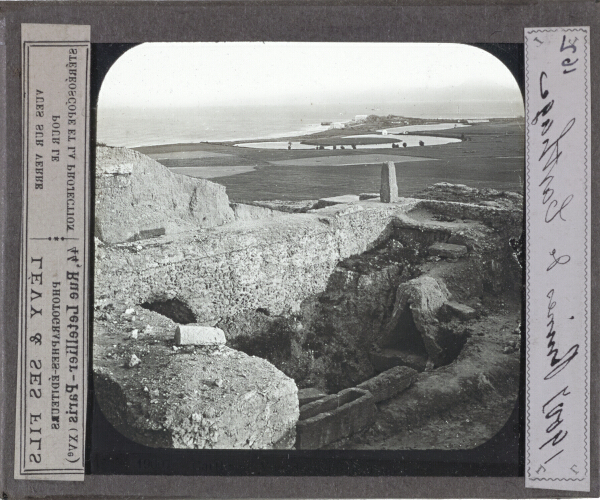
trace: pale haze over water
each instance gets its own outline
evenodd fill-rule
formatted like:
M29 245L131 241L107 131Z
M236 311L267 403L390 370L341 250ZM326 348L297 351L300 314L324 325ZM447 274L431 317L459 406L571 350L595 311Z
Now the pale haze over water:
M152 145L201 142L230 141L250 139L264 139L312 133L327 129L321 122L345 122L354 119L356 115L395 115L433 119L443 118L454 119L472 119L512 117L522 114L522 102L500 101L455 101L446 103L434 102L404 103L400 105L362 105L358 104L318 105L237 106L203 107L194 109L164 108L153 109L143 108L98 108L97 141L113 146L134 147Z
M321 130L321 122L346 122L358 115L400 115L405 117L448 119L513 117L523 115L523 102L516 81L506 66L489 53L469 45L422 43L227 42L223 43L201 42L197 43L145 43L128 50L111 67L102 85L98 105L97 139L110 145L130 147L171 143L271 138L297 135Z

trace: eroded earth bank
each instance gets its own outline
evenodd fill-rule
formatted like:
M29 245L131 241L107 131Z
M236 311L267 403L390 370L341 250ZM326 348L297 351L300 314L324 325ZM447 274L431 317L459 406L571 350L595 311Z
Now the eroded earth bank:
M304 203L260 202L253 204L231 204L222 185L174 174L153 160L129 149L97 148L94 355L94 389L102 411L120 433L147 446L189 448L332 448L387 449L470 448L485 442L503 426L514 407L518 394L521 302L521 270L515 251L522 229L522 195L444 183L434 185L414 198L398 198L384 204L378 194L356 194ZM202 325L223 330L227 344L204 345L175 343L177 325Z

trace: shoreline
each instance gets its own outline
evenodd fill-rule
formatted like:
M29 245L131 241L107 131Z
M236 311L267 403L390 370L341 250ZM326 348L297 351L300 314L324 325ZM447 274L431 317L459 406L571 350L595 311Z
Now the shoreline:
M274 134L263 137L242 139L217 140L190 142L182 142L133 146L117 146L135 150L144 154L155 154L196 151L204 151L219 147L234 147L238 144L261 142L271 142L304 141L312 139L336 138L355 133L371 133L378 134L377 130L383 129L378 122L372 123L359 122L353 126L341 128L330 128L316 132L308 130L304 133L299 134L292 131L286 135ZM473 123L466 127L451 128L432 131L410 131L405 134L391 134L387 136L382 134L382 138L387 138L386 143L397 136L399 142L403 135L420 135L445 138L453 137L450 131L459 130L465 131L472 126L482 125L479 123ZM446 123L462 123L470 119L429 119L398 117L394 117L395 120L401 119L413 122L406 126ZM487 123L494 123L510 121L523 121L521 117L505 117L503 118L489 118ZM391 123L389 128L398 127ZM348 121L343 123L347 124L353 121ZM385 120L385 116L380 119Z

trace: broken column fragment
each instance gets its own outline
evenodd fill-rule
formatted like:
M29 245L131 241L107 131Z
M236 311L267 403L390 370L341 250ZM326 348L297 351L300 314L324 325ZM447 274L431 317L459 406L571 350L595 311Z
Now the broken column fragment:
M395 202L398 198L398 188L397 184L395 166L394 162L390 161L391 162L384 163L382 167L381 176L380 201L386 203Z
M222 345L226 343L226 339L223 330L215 327L197 325L195 324L188 324L186 325L178 325L175 334L175 342L178 346L185 345Z

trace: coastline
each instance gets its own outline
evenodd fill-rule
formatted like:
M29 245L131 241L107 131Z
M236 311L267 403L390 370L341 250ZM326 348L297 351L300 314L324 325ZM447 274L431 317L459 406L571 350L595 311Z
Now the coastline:
M233 146L246 143L297 141L303 142L309 139L316 139L340 137L360 133L365 133L381 134L382 138L382 143L387 142L401 141L403 135L419 135L444 138L457 137L451 133L461 129L462 133L481 123L467 123L470 119L443 118L435 119L392 116L388 117L376 117L379 119L373 122L348 120L336 122L344 126L340 128L315 124L310 125L304 130L280 132L252 137L242 138L213 139L207 140L167 142L160 144L147 144L131 146L119 146L135 150L145 154L154 154L210 150L214 146ZM495 123L517 121L522 121L523 117L502 117L500 118L487 118L487 123ZM381 133L382 129L396 129L400 126L408 128L404 134L390 134L386 136ZM457 124L457 128L429 129L430 125ZM421 131L414 128L421 125L425 127ZM406 122L402 126L398 120Z

